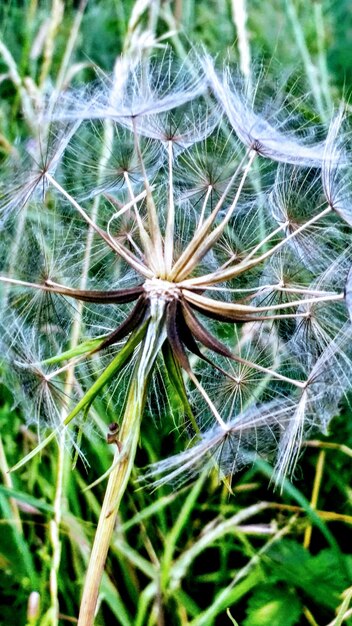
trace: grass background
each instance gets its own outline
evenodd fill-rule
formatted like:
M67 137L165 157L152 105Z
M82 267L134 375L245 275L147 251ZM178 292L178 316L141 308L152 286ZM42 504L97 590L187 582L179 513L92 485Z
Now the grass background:
M292 484L287 482L281 494L270 489L270 467L261 463L238 474L233 485L233 495L213 477L200 477L196 483L175 493L169 486L152 493L137 489L132 480L124 500L102 587L97 626L189 625L292 626L352 626L351 481L352 434L351 409L347 401L331 425L331 432L306 445ZM108 72L130 36L142 36L150 26L158 39L164 35L180 56L195 42L206 46L211 53L241 62L240 35L247 37L253 63L262 64L277 83L299 81L301 91L311 93L321 117L327 116L343 97L348 103L352 80L352 10L349 0L302 2L295 0L247 0L248 18L245 31L237 31L233 9L242 5L241 0L181 0L173 2L140 2L112 0L69 2L29 0L0 3L0 150L3 161L16 144L16 138L29 136L30 129L23 112L23 90L34 93L57 78L75 21L82 18L68 66L69 82L80 83L94 77L94 64ZM37 626L56 625L50 588L53 546L52 525L56 488L57 457L55 443L15 475L6 473L35 444L37 433L26 426L25 411L18 407L10 390L4 383L0 388L0 624ZM105 426L114 416L106 416L104 404L96 401L92 417L96 426L82 444L90 465L88 469L79 464L73 471L68 458L62 512L59 582L60 626L76 622L80 593L104 491L104 482L88 492L82 490L108 469L113 453L105 443ZM139 468L185 446L166 413L157 424L147 415L143 422L141 445L137 458ZM30 598L36 610L27 607Z

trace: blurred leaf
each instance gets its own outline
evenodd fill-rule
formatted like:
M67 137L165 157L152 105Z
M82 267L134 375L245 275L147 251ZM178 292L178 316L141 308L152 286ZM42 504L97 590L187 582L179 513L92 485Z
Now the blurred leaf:
M322 550L316 556L312 556L299 544L290 540L284 540L271 548L265 557L270 559L270 567L272 571L269 578L273 582L283 581L303 591L305 595L316 603L331 609L335 609L339 602L339 598L344 589L352 583L352 558L342 555L343 567L341 567L341 561L333 550L329 549Z
M30 507L37 509L36 513L42 512L49 513L53 513L54 507L42 500L40 500L24 492L13 489L0 485L0 493L4 494L5 496L14 498L19 501L24 503Z
M298 623L301 613L301 604L294 591L287 588L280 588L269 585L263 585L255 591L248 603L247 610L247 617L243 622L243 626L294 626Z

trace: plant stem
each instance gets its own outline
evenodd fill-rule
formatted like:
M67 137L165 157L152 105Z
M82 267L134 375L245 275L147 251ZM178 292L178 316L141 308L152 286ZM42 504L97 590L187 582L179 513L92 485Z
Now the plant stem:
M164 254L165 258L166 273L169 274L172 268L173 260L174 235L175 221L175 207L174 200L173 177L173 150L172 141L168 141L169 181L169 190L168 205L167 220L165 234L165 250Z
M327 116L322 97L322 91L321 78L318 74L317 69L314 64L309 50L307 44L300 20L294 3L292 0L287 0L286 4L286 8L289 20L291 24L298 49L301 55L304 66L314 99L320 116L323 122L327 122Z
M231 4L232 6L232 15L234 24L236 28L237 38L237 45L239 57L240 68L245 80L247 94L251 96L253 89L251 71L251 56L249 40L249 35L247 27L247 18L248 16L246 4L246 0L232 0Z
M317 462L312 494L310 503L312 508L317 509L319 493L322 481L326 454L325 450L320 450ZM310 520L308 525L305 530L303 545L306 549L309 549L312 533L312 524Z
M78 622L78 626L88 626L93 625L100 585L107 555L114 529L119 506L127 485L133 465L139 436L142 407L140 401L138 409L134 403L136 392L136 384L133 380L130 391L124 418L121 429L120 444L122 452L117 447L100 516L86 577Z
M52 9L48 24L47 34L45 39L43 51L43 59L39 79L39 86L42 91L43 89L52 65L55 48L56 38L62 21L64 16L65 6L63 0L52 0Z
M99 589L104 570L105 563L114 529L120 503L126 489L133 466L140 432L140 426L146 398L148 379L160 348L165 339L165 326L163 322L165 302L157 299L151 302L151 318L144 338L141 345L134 371L131 378L123 419L119 434L119 439L110 474L89 563L85 582L78 621L78 626L93 626L94 618L98 599Z
M61 62L55 86L55 90L58 95L65 81L71 57L75 47L84 13L88 0L80 0L75 18L74 18L63 56Z

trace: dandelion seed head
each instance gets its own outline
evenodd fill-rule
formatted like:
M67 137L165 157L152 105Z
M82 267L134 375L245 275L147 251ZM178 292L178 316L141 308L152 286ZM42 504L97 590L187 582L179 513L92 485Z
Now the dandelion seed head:
M21 398L29 397L34 421L57 428L74 404L80 420L88 419L92 401L101 396L109 422L117 422L127 451L133 437L126 424L133 414L138 432L144 414L156 424L167 418L191 439L185 450L151 465L143 477L154 484L181 484L206 468L224 478L262 457L274 464L278 483L294 473L304 438L320 430L325 431L352 384L351 331L351 276L349 143L346 139L347 121L342 110L334 117L326 137L300 113L300 103L282 90L276 98L259 97L264 87L259 80L251 97L238 72L227 66L220 73L207 53L194 53L180 63L167 48L143 58L134 52L119 59L111 77L100 74L94 85L64 93L44 111L41 136L29 138L6 167L7 185L0 186L0 216L2 231L0 249L4 350L18 379Z

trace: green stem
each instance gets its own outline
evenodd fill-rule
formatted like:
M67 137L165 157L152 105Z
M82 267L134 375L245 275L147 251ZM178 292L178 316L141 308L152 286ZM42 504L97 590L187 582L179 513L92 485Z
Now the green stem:
M151 316L145 336L141 344L139 353L130 384L122 423L120 429L117 447L97 528L85 582L78 621L78 626L93 626L100 585L109 548L114 530L118 510L129 480L134 463L140 432L140 426L146 400L148 381L158 353L165 340L165 326L163 322L165 306L165 302L156 299L151 305Z
M93 624L100 586L107 555L114 529L119 506L127 485L133 465L139 436L141 416L143 405L143 399L137 396L136 382L132 381L124 418L121 428L120 441L122 452L117 447L100 516L89 564L86 577L78 622L79 626L87 626Z

